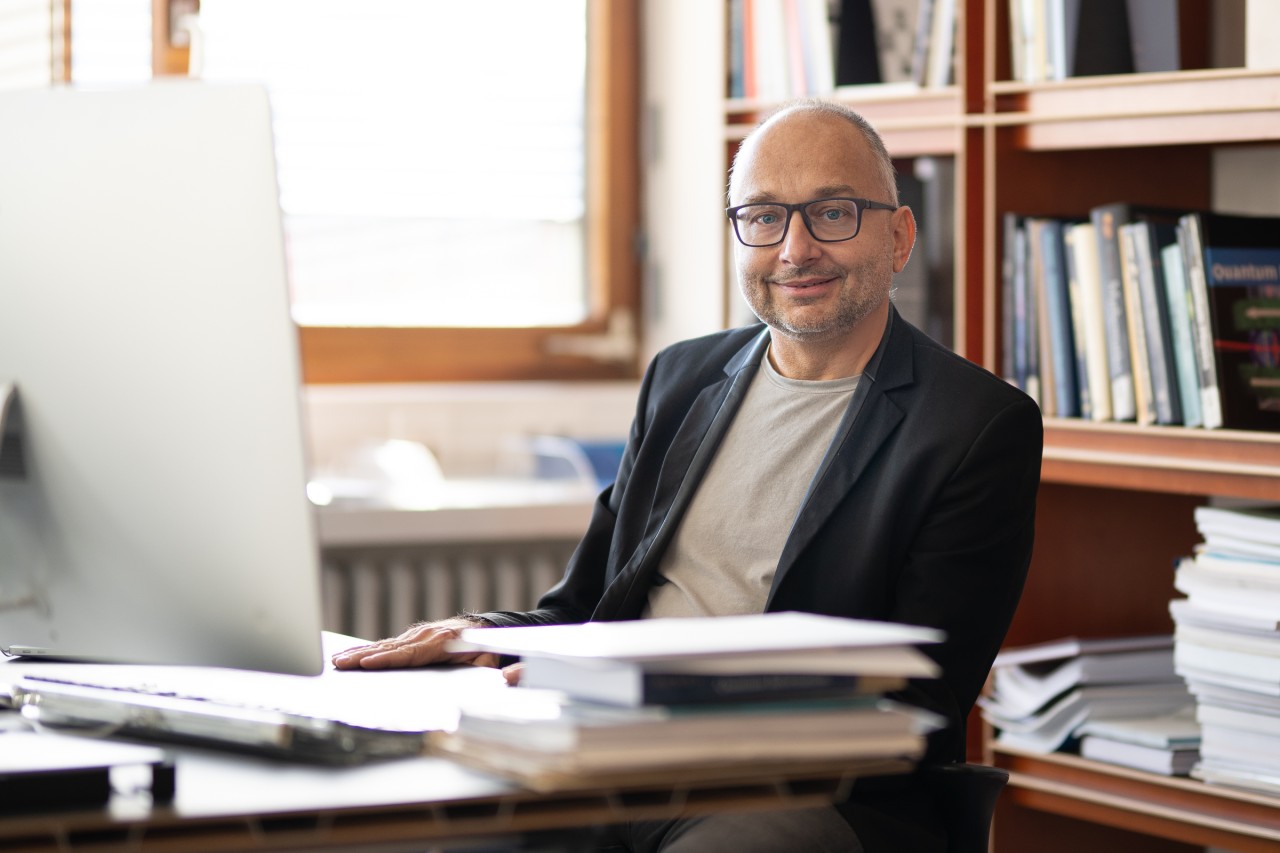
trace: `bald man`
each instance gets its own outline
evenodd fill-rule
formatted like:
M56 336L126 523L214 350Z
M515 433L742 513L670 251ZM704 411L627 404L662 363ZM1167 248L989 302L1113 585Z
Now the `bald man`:
M824 101L802 101L785 107L758 126L741 144L730 176L728 215L737 237L735 257L739 287L761 323L673 345L656 356L647 370L617 481L597 499L590 524L562 579L530 612L473 614L412 627L401 636L344 652L333 661L340 668L385 668L453 660L496 666L492 656L452 656L444 648L462 627L801 611L936 627L947 640L926 650L942 666L940 679L915 681L894 697L941 714L951 725L929 737L926 764L965 760L965 721L1013 616L1030 560L1042 446L1042 421L1036 403L1015 388L931 340L897 315L891 300L893 276L907 265L917 232L912 210L899 204L893 163L876 131L856 112ZM678 851L945 851L945 832L928 788L913 776L860 781L849 800L831 807L634 823L614 828L609 842L622 849Z

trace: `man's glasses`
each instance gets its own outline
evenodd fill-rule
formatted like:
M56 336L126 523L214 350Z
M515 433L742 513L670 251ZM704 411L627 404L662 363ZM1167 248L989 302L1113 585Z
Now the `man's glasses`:
M744 245L750 247L765 247L779 244L785 239L793 212L798 211L813 238L821 242L838 242L850 240L859 234L863 210L896 210L898 206L861 198L836 197L814 200L796 204L776 203L754 203L728 208L726 212L734 227L737 238Z

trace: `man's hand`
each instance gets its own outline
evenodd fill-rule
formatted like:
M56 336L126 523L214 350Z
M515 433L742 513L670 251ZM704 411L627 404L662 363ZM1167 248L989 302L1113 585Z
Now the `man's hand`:
M463 617L413 625L399 636L346 650L333 656L332 662L337 669L384 669L414 667L437 663L468 663L478 666L497 667L500 658L493 653L481 652L450 653L446 651L446 643L458 638L462 629L470 627L486 627L485 623Z

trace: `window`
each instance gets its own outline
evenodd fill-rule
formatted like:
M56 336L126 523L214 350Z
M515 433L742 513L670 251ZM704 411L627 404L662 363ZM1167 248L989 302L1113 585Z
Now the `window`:
M444 0L110 0L116 15L94 14L101 3L52 2L72 15L71 78L77 81L109 82L146 76L147 57L137 43L139 33L154 39L149 63L159 73L182 73L190 56L193 71L211 79L258 79L268 84L276 114L277 150L296 314L300 327L307 381L328 382L630 377L636 372L637 261L633 249L638 220L636 164L637 3L633 0L500 0L483 4ZM97 56L140 58L107 72Z

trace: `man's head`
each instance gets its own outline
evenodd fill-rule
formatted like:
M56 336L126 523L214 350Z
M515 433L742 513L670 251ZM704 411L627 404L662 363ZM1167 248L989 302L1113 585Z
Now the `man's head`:
M742 143L731 170L729 206L773 202L794 205L817 200L855 198L886 204L896 209L815 207L794 211L766 210L765 225L785 219L785 232L775 245L753 247L736 245L739 284L753 311L773 329L775 341L849 350L860 369L868 342L873 350L882 332L893 274L905 266L916 234L911 210L898 207L893 165L878 134L858 114L838 105L807 100L785 108L757 127ZM838 220L851 222L862 219L855 238L843 240ZM744 220L738 216L739 234L743 233Z

